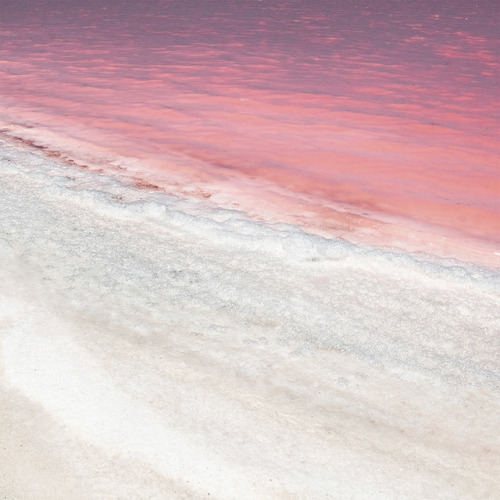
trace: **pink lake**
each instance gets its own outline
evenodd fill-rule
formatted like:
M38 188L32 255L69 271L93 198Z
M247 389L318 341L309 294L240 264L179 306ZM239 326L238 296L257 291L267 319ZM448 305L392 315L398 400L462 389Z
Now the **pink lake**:
M144 1L139 4L113 0L84 2L0 1L0 121L3 133L85 166L130 177L139 186L213 200L216 204L240 209L259 219L297 224L312 232L380 246L415 250L500 266L499 66L499 4L493 1L311 1Z

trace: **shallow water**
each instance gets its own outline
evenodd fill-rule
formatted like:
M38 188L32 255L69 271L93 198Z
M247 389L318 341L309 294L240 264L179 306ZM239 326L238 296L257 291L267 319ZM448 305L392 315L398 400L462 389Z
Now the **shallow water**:
M494 2L419 2L418 7L404 2L338 2L248 2L141 2L141 6L119 2L90 2L84 6L54 1L3 3L0 30L0 116L6 132L93 167L108 169L113 167L172 192L211 198L219 205L237 206L258 217L298 224L318 233L387 247L396 246L499 265L500 183L498 175L498 8Z

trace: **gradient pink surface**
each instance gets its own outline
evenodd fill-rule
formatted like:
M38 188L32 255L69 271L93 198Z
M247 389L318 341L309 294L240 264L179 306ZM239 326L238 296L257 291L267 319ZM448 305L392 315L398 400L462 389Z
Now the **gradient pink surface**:
M386 247L394 246L500 265L499 69L498 3L492 1L394 2L260 1L126 2L1 2L0 23L0 118L5 132L77 160L95 155L94 168L117 170L134 177L139 186L151 183L172 192L206 197L268 220L296 223L313 232Z

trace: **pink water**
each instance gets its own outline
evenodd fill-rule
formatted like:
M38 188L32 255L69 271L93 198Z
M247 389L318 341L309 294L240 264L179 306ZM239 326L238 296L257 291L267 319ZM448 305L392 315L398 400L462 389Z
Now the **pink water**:
M0 118L5 132L101 170L116 169L133 177L139 186L153 185L178 193L209 198L225 206L236 206L259 218L300 224L310 231L383 246L394 246L500 265L499 60L499 4L495 1L304 1L144 1L139 3L110 0L85 2L0 0Z

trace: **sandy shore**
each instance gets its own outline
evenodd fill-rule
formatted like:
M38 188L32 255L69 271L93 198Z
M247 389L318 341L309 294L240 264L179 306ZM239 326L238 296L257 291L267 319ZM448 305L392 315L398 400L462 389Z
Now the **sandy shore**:
M499 292L497 275L451 262L433 264L305 235L290 228L265 228L232 211L206 211L199 200L190 202L143 192L108 179L59 164L3 144L0 157L0 440L0 491L6 499L215 498L496 498L499 455L498 331Z

